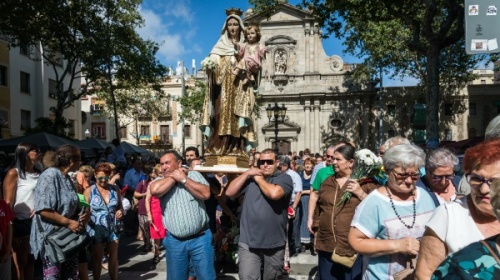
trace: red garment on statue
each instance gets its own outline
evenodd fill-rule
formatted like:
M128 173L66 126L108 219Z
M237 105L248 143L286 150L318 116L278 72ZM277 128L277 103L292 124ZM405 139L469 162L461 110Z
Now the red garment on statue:
M151 238L154 239L163 239L166 235L166 230L163 224L162 217L162 212L159 199L153 196L151 198L151 202L150 209L152 217L152 223L150 226L150 230ZM154 223L155 227L153 225Z

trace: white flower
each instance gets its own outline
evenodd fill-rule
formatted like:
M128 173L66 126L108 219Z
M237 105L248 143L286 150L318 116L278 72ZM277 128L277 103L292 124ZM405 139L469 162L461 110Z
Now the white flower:
M205 58L205 59L201 61L201 65L203 70L208 71L206 70L211 70L215 69L217 65L215 61L212 60L208 57Z

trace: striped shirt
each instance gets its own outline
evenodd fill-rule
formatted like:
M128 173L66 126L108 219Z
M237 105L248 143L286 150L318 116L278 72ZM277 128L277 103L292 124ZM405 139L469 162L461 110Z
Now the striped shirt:
M205 208L204 201L195 197L186 189L182 183L178 182L164 195L160 198L161 208L163 212L163 223L166 229L174 236L178 238L185 238L194 235L198 233L208 226L209 219ZM198 171L189 171L187 178L202 184L209 188L209 184L203 176Z

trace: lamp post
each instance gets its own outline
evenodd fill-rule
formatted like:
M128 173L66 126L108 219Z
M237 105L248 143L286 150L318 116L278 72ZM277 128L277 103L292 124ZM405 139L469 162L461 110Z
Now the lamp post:
M87 140L88 139L89 139L91 134L89 130L90 129L86 129L84 132L84 134Z
M276 104L272 107L270 103L266 109L267 114L269 121L273 120L275 125L275 145L274 149L277 156L279 150L278 145L278 124L280 117L282 122L283 121L285 120L286 112L287 109L283 103L281 107L279 107L277 103L274 103Z

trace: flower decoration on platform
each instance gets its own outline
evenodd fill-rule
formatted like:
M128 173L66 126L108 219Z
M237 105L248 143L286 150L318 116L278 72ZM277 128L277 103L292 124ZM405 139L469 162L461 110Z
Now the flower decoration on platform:
M217 63L208 57L205 58L205 59L201 61L201 66L203 70L207 71L215 69L217 67Z
M383 167L382 163L382 159L376 155L368 149L362 149L355 152L356 163L353 171L351 175L350 179L354 179L359 182L365 179L378 176L382 172L381 169ZM353 193L345 191L340 200L336 206L343 204L349 201Z

